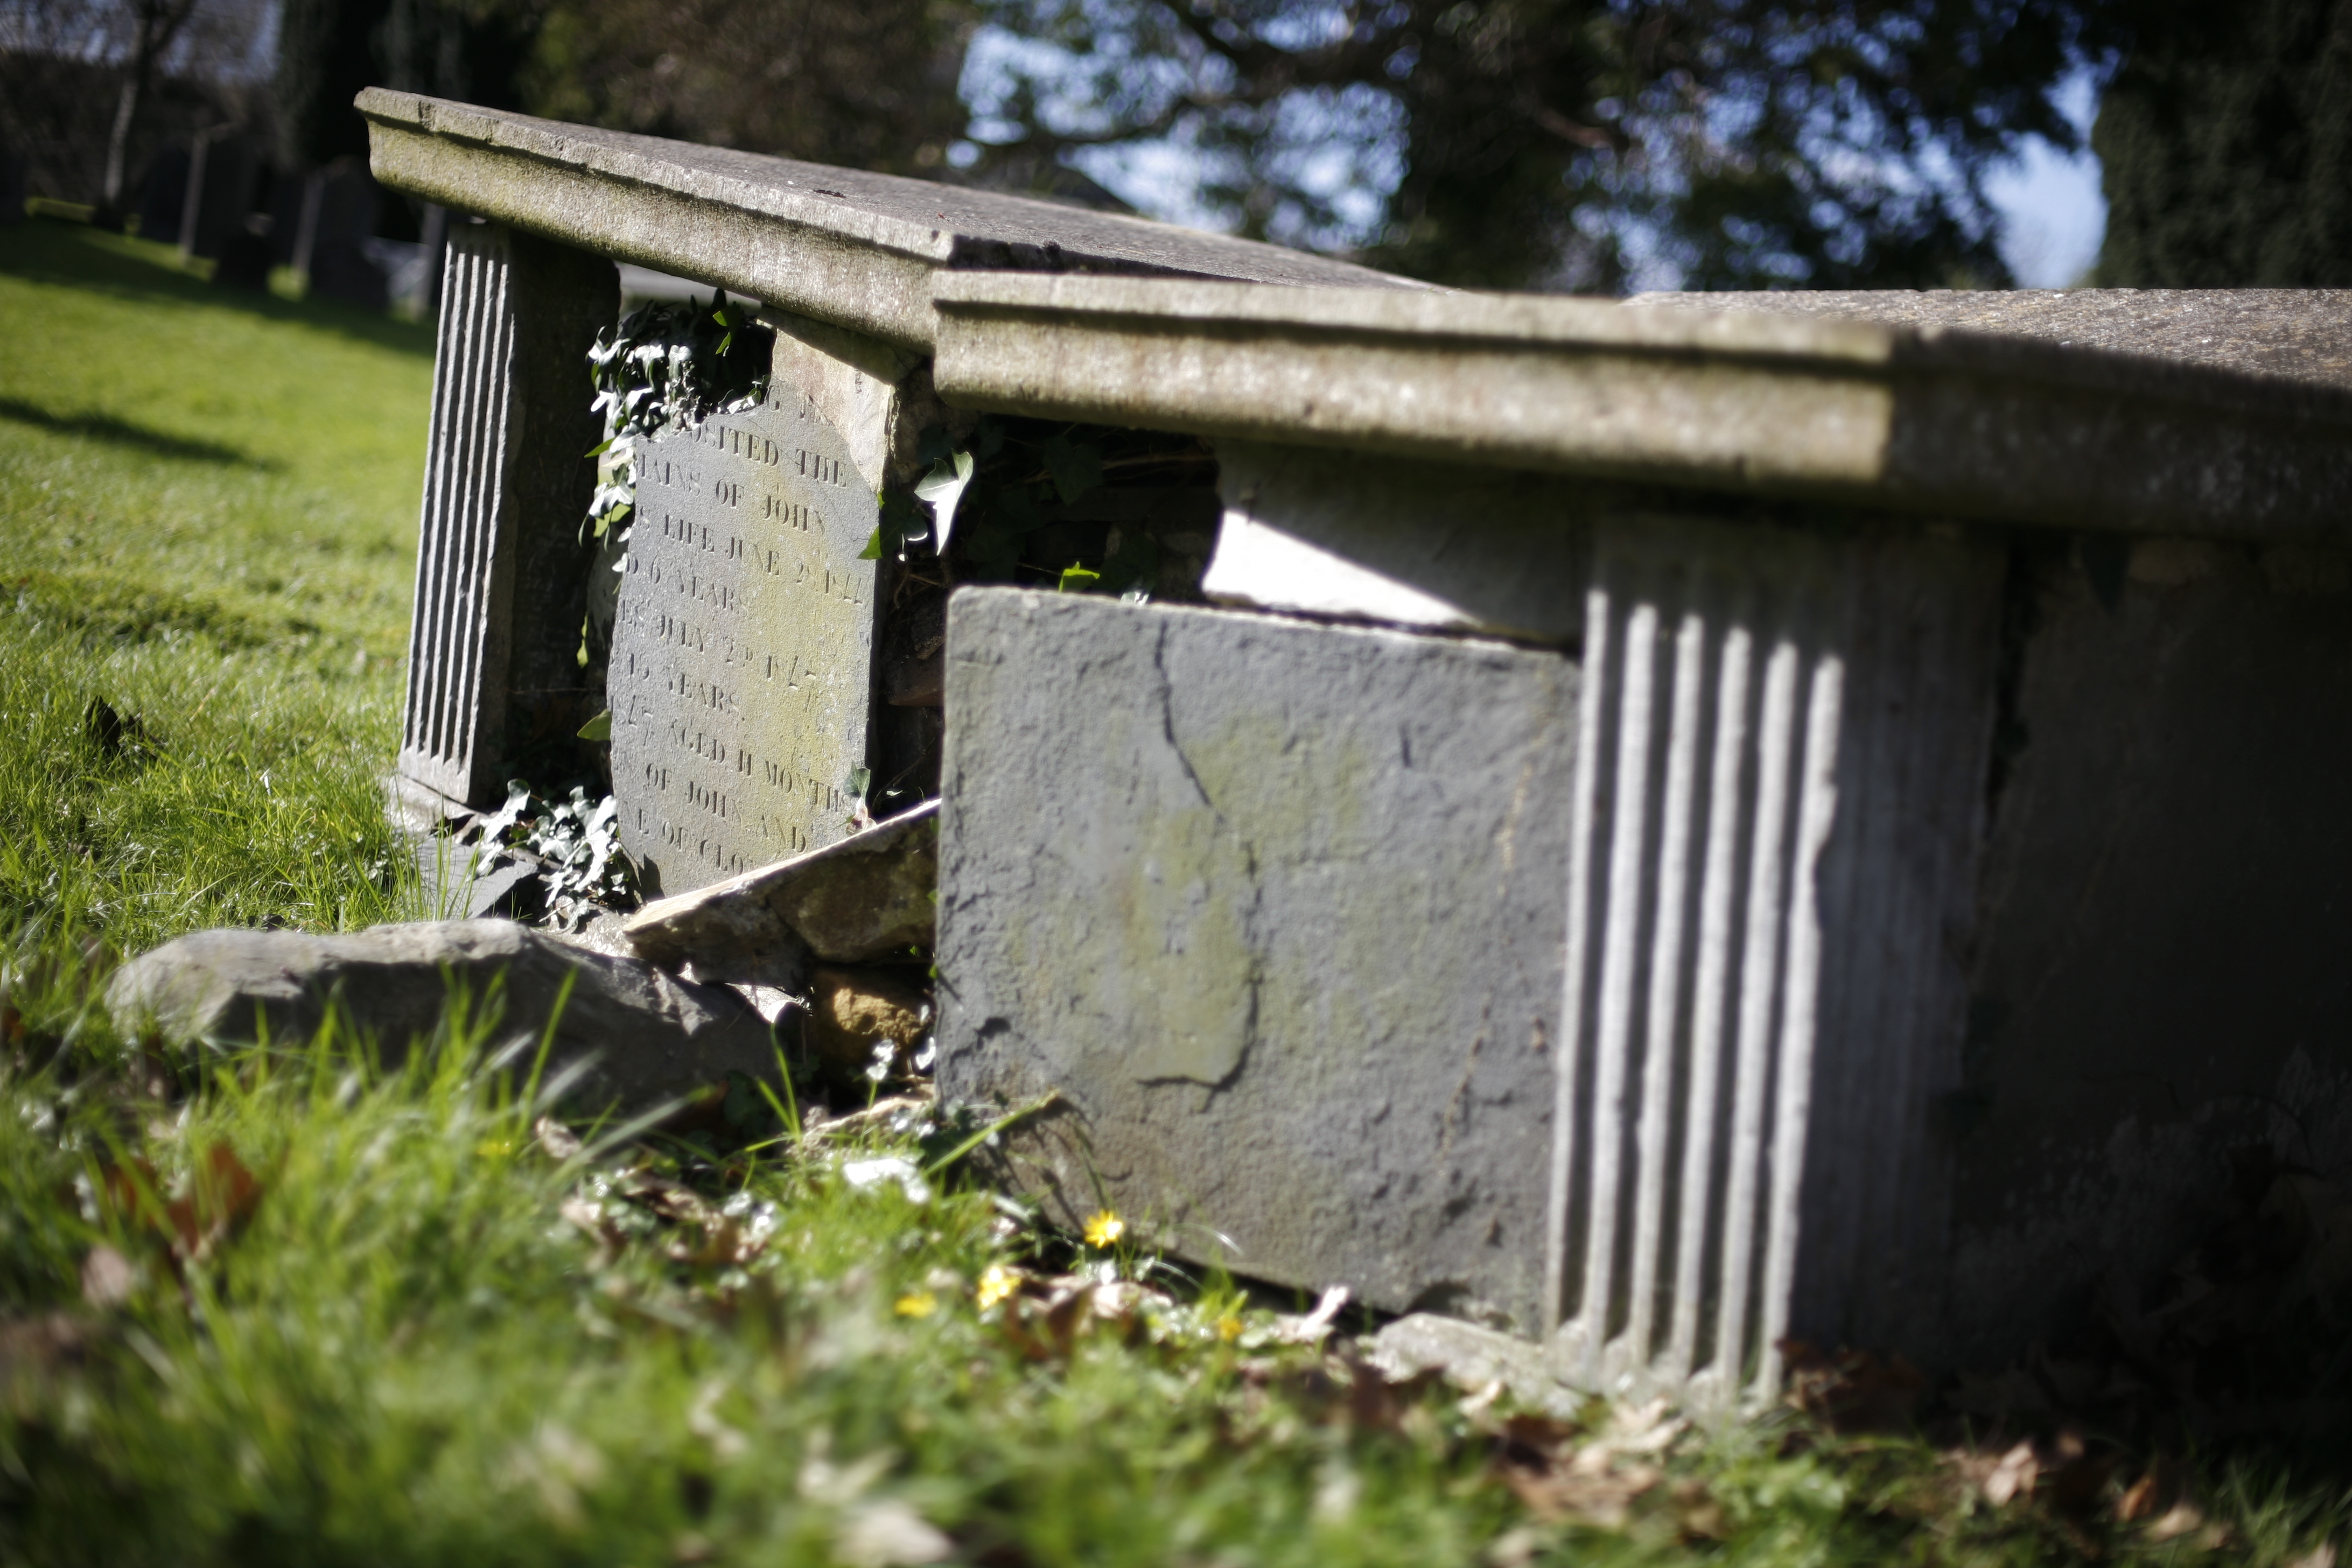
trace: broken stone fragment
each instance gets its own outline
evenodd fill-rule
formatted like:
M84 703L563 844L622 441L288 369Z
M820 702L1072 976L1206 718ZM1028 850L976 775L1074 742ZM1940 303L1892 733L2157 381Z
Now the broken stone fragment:
M928 988L907 973L885 968L817 968L811 975L810 1012L803 1039L814 1054L840 1066L862 1069L873 1060L877 1045L887 1042L899 1053L912 1052L928 1031L932 1009Z
M586 1060L592 1064L570 1099L582 1106L647 1107L719 1081L731 1070L772 1079L777 1062L770 1027L731 991L684 981L636 959L609 955L507 921L474 920L382 926L346 935L217 929L184 936L140 956L118 973L107 994L112 1016L128 1029L174 1043L303 1042L316 1035L334 997L349 1023L378 1044L387 1063L398 1061L414 1041L432 1036L452 994L463 991L475 1007L498 1010L487 1048L538 1040L556 1016L548 1071Z
M672 970L691 963L699 978L774 984L774 955L801 942L821 961L838 963L898 957L932 943L936 910L938 802L931 800L898 817L815 851L648 905L629 921L625 933L640 958Z

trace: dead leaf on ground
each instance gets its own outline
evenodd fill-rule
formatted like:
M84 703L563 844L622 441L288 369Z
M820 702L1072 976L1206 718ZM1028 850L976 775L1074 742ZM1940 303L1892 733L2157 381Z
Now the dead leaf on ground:
M2188 1500L2182 1500L2147 1525L2143 1534L2152 1544L2167 1542L2202 1530L2208 1522L2200 1509Z
M106 1170L102 1188L110 1208L165 1242L175 1268L205 1258L255 1212L264 1193L261 1183L226 1142L215 1142L194 1163L177 1197L165 1198L154 1166L142 1158Z
M2003 1507L2020 1496L2031 1494L2039 1479L2042 1466L2031 1439L2021 1441L2001 1454L1994 1455L1970 1449L1953 1450L1944 1455L1945 1462L1979 1492L1993 1507Z
M1506 1419L1500 1432L1493 1466L1505 1483L1538 1519L1554 1522L1570 1521L1605 1529L1621 1529L1629 1521L1633 1502L1665 1480L1664 1472L1648 1458L1666 1449L1684 1428L1682 1421L1668 1417L1664 1401L1613 1411L1611 1426L1588 1436L1573 1425L1549 1416L1522 1414ZM1708 1524L1709 1499L1678 1507L1678 1512L1703 1524ZM1712 1528L1721 1529L1720 1510L1713 1510Z
M1841 1350L1833 1353L1822 1352L1805 1341L1791 1339L1779 1343L1787 1369L1790 1404L1840 1434L1906 1430L1928 1385L1925 1374L1901 1355L1883 1357L1870 1351Z
M102 1242L91 1247L80 1268L80 1284L83 1300L93 1308L106 1310L127 1303L136 1292L140 1276L136 1266L119 1250Z
M561 1163L573 1158L579 1154L583 1146L581 1140L570 1128L550 1116L541 1116L534 1124L532 1131L539 1146L550 1158Z

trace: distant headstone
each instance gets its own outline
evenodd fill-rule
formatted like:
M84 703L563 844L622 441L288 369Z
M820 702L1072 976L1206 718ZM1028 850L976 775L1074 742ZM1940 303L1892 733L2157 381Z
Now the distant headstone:
M179 235L190 174L191 155L187 148L168 144L155 153L140 181L139 237L148 240L176 240Z
M845 835L853 806L849 775L867 763L878 562L859 559L878 522L877 504L837 429L800 393L780 384L765 403L648 442L638 463L636 506L609 664L613 772L624 840L654 889L675 894L824 846Z
M346 158L313 174L306 184L293 264L306 277L310 294L373 309L383 309L390 300L385 276L365 248L377 222L380 190L362 160Z
M218 258L226 247L245 234L259 170L252 145L233 127L220 127L196 137L188 159L180 207L169 230L158 230L156 238L168 232L176 236L183 261L197 258Z

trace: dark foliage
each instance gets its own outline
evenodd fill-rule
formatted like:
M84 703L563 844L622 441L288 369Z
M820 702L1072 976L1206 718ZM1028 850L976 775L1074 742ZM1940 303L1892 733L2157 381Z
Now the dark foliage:
M934 0L551 0L523 84L531 111L559 119L855 167L912 173L939 165L945 146L965 123L955 87L971 20L961 6Z
M1328 248L1361 248L1375 263L1470 286L1616 289L1646 254L1696 287L1909 286L2006 282L1982 182L2027 132L2071 149L2080 139L2046 99L2072 58L2106 47L2109 20L2100 6L2057 0L1360 0L1322 7L1285 0L984 0L990 16L1011 30L1070 51L1076 69L1035 66L1004 102L983 106L1017 147L1060 152L1171 136L1207 153L1217 174L1209 194L1248 233ZM1369 218L1337 188L1395 187ZM1352 157L1356 181L1331 179L1336 152Z
M2134 287L2345 287L2352 284L2352 0L2257 0L2227 8L2194 0L2164 0L2147 7L2130 54L2105 96L2092 141L2103 162L2109 220L2098 271L2103 283Z
M319 168L343 155L366 154L366 125L351 105L362 89L385 81L374 50L375 35L386 18L387 0L285 0L281 15L275 89L281 157L293 169Z

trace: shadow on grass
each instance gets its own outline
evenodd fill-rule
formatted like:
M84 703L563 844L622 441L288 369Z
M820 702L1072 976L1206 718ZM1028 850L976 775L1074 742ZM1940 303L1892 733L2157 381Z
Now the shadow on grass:
M434 329L430 324L400 321L382 312L325 300L289 300L271 294L219 287L179 267L173 251L58 219L37 218L0 228L0 274L121 297L202 304L243 310L262 319L296 323L398 351L429 357L434 352Z
M27 425L57 433L82 437L160 457L273 470L281 466L273 460L257 457L226 444L168 434L109 415L60 416L21 399L0 397L0 419Z

